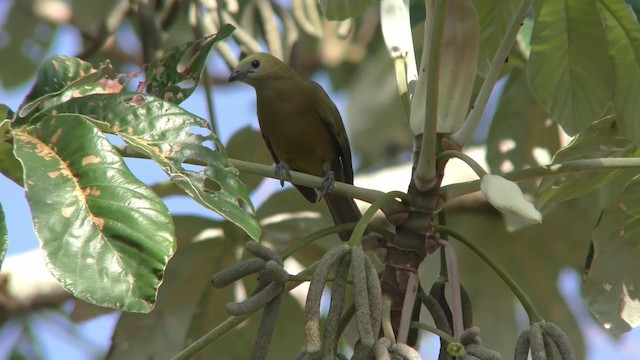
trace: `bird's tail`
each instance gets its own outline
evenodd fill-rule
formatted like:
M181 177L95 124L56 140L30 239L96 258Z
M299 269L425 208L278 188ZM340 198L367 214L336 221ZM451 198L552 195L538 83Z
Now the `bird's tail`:
M331 193L327 193L324 197L334 220L335 224L339 225L340 224L355 222L359 221L362 215L354 200L351 198ZM348 241L353 231L345 231L339 233L341 240Z

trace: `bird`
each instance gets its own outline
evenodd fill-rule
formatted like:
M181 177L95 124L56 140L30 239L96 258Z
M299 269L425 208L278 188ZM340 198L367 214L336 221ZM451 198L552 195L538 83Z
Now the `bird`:
M301 78L289 65L267 53L254 53L243 58L233 70L229 78L229 82L239 81L252 86L256 93L258 121L262 135L275 163L276 174L282 186L292 170L324 178L318 189L294 184L295 188L310 202L315 203L324 197L336 225L360 220L361 214L353 198L331 193L335 181L353 184L353 173L351 149L343 121L335 104L321 86L315 82ZM344 241L349 241L352 231L339 232L340 238Z

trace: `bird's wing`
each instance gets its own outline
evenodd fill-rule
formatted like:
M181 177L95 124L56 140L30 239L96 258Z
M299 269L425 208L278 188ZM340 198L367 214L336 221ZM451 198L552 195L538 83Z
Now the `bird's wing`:
M315 95L317 98L315 102L318 114L333 136L337 141L338 151L340 157L345 178L345 182L353 184L353 172L351 151L347 133L340 114L336 106L322 87L317 83L310 81L314 86Z

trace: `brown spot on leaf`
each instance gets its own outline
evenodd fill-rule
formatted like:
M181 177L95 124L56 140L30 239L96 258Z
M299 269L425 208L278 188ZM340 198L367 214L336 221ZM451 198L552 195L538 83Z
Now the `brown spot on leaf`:
M98 157L94 155L89 155L91 156L87 156L82 159L82 165L85 166L89 164L94 164L102 162L100 161L102 160Z
M52 137L50 143L53 145L55 145L58 141L60 138L62 134L62 128L59 128Z
M61 173L61 171L50 171L52 172L48 172L48 176L53 179L54 179L60 175Z
M63 217L68 218L72 216L73 212L74 212L76 207L74 206L70 206L72 207L66 207L61 209L61 214L62 212Z
M105 219L100 217L97 217L93 216L92 218L94 222L98 227L101 230L103 230L105 223Z

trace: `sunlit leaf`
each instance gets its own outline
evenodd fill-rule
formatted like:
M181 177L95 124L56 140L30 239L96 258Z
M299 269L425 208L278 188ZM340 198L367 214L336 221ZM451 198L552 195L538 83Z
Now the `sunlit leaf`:
M611 63L607 55L608 49L600 17L595 1L565 0L543 1L541 7L537 12L531 42L531 51L528 68L528 77L533 91L546 109L550 112L552 119L559 123L568 134L574 135L601 117L610 103L612 92L613 75Z
M555 154L552 163L559 164L566 161L583 159L615 157L623 157L632 154L638 147L626 137L613 118L608 118L595 123L583 131L568 145ZM540 207L546 203L562 201L577 197L605 184L620 174L621 170L598 170L567 173L545 177L540 185L536 202Z
M177 185L202 205L215 211L243 229L254 239L259 239L260 229L252 214L245 210L243 206L248 206L253 210L246 186L238 180L238 172L228 161L224 148L218 138L211 131L207 122L175 105L150 96L137 93L122 93L105 95L92 95L73 99L50 109L51 112L66 113L79 113L85 115L105 132L113 132L120 136L129 146L155 160ZM201 164L202 171L196 171L185 167L185 162Z
M607 208L602 212L600 221L593 232L592 243L592 252L589 257L584 278L583 295L590 310L601 324L607 329L616 334L620 334L640 326L640 266L639 262L640 242L638 235L640 231L640 179L635 178L626 188L616 203Z
M36 81L26 98L18 113L20 118L28 117L30 113L39 108L46 108L66 101L74 97L84 96L95 93L119 92L122 87L117 79L112 81L104 77L113 70L109 62L96 69L89 63L76 58L64 56L54 56L46 61L39 69ZM26 119L18 119L16 124L23 124Z
M44 117L38 124L23 131L14 131L15 153L25 169L24 181L27 199L32 211L35 229L51 272L64 287L76 297L95 304L136 312L149 312L155 304L157 289L162 280L164 269L175 248L174 227L164 203L149 189L131 174L121 158L98 129L78 115L63 114L55 117Z
M626 130L625 134L636 142L640 144L640 125L637 120L640 113L640 101L636 101L640 96L640 25L623 1L602 0L598 3L606 25L606 34L609 45L609 55L612 60L614 72L613 104L621 127Z
M226 24L219 30L217 34L194 41L171 49L166 52L160 57L151 62L148 66L146 73L146 82L149 86L149 94L173 103L179 104L191 95L196 88L206 64L207 59L210 51L215 44L229 37L235 29L233 25ZM184 89L181 85L189 86ZM186 55L190 57L183 60Z

